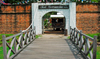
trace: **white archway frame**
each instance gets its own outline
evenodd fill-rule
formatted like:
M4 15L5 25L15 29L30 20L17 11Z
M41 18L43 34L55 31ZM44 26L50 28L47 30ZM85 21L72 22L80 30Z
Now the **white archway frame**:
M44 20L43 22L43 16L47 14L47 13L54 12L60 13L60 14L64 16L64 20L65 19L67 18L61 13L57 11L52 11L48 12L42 16L42 26L45 26L43 24ZM65 22L64 26L66 24ZM43 27L42 30L43 32Z
M71 33L70 32L70 26L75 27L76 27L76 3L63 3L65 4L57 3L46 3L48 4L42 3L32 3L32 22L33 26L36 26L36 34L39 35L37 34L42 34L42 18L46 13L54 11L58 12L65 16L65 22L66 20L65 24L66 22L65 26L65 30L66 28L68 32L67 34ZM69 9L38 9L38 6L41 5L61 5L59 4L64 5L69 5ZM74 8L74 12L73 10ZM71 22L71 23L70 24L70 22Z

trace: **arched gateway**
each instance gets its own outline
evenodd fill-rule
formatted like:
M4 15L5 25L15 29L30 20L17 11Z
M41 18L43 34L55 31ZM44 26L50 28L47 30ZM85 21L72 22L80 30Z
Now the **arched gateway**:
M76 3L75 2L71 2L69 3L62 3L64 4L60 3L32 3L32 25L35 26L36 26L36 34L42 34L42 18L45 14L49 12L54 11L58 12L64 15L66 19L65 22L65 29L67 29L67 34L71 33L69 32L70 30L70 26L74 28L76 27Z

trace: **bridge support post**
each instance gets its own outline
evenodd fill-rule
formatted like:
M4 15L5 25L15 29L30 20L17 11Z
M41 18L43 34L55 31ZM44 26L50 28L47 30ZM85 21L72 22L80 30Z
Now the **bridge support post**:
M7 54L6 43L6 38L5 40L6 36L4 34L2 37L3 45L3 47L4 59L7 59Z
M94 36L93 47L93 59L96 59L96 55L97 45L97 36Z
M65 29L64 32L64 36L67 36L67 29Z

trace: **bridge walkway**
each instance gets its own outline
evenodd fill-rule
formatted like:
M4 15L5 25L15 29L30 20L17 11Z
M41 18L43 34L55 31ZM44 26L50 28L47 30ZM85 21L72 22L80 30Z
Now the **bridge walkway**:
M21 52L19 52L21 53L17 55L14 59L84 59L81 54L71 42L69 39L66 39L68 38L62 35L58 35L60 34L56 35L58 34L43 34L45 35L41 35L43 36L35 40Z

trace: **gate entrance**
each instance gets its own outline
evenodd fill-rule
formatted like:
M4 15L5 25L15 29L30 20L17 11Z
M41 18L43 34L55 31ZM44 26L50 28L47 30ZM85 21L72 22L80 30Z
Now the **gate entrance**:
M64 4L60 3L32 3L32 26L37 26L36 27L36 34L38 35L39 34L43 34L44 33L43 28L42 24L43 26L43 20L42 20L44 15L48 13L53 11L61 13L65 18L65 23L64 28L61 28L60 26L60 29L64 29L68 31L66 32L65 30L65 33L69 35L70 31L70 26L73 28L77 27L76 26L76 3L75 2L72 2L68 3L62 3ZM53 18L51 19L55 21L51 22L54 23L52 22L57 21L53 19L57 19L58 18ZM58 29L56 25L56 28L53 28L54 30L59 29L59 28ZM59 26L59 24L57 25ZM35 27L31 27L33 28Z
M43 34L64 34L65 26L65 19L64 15L63 15L60 13L53 11L51 12L50 12L46 14L42 17L42 30Z

